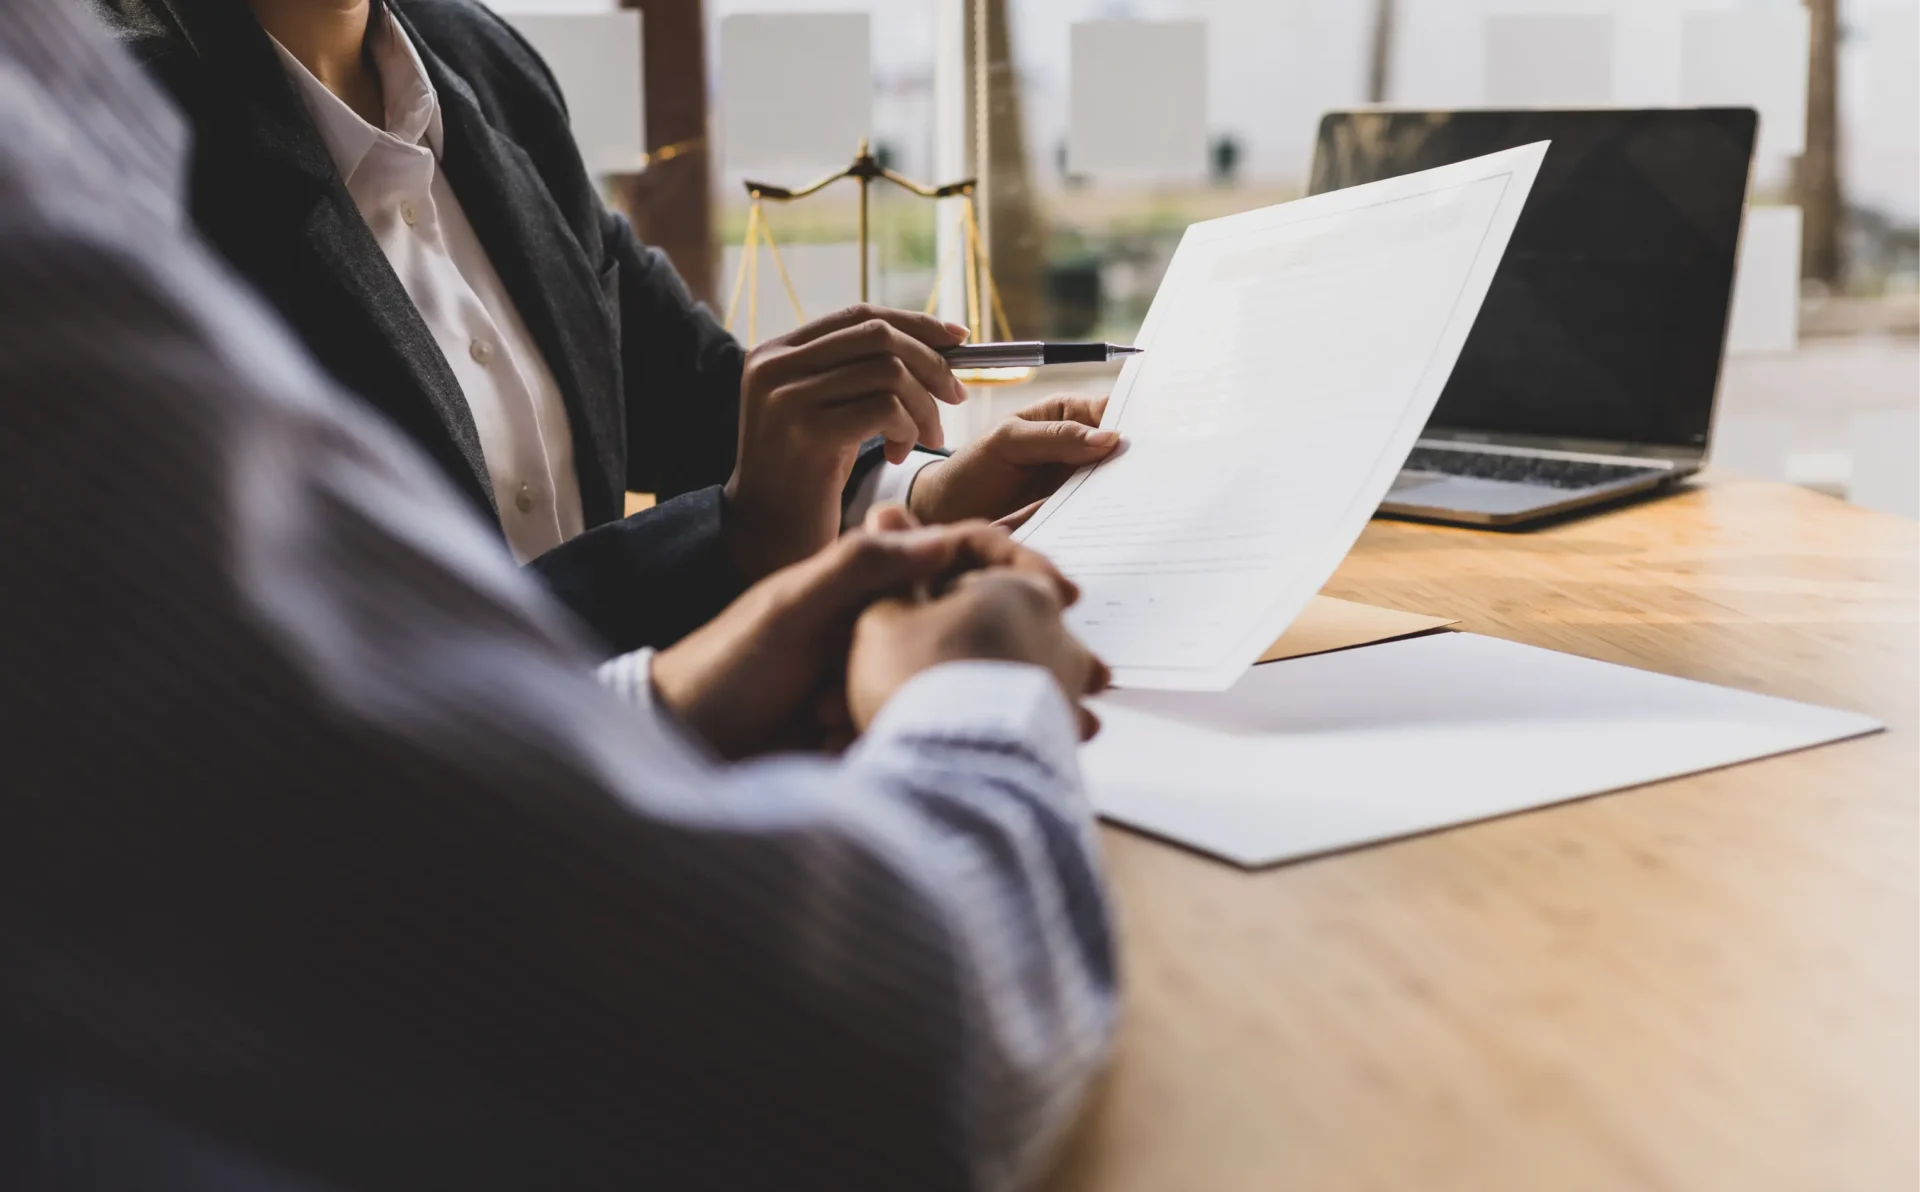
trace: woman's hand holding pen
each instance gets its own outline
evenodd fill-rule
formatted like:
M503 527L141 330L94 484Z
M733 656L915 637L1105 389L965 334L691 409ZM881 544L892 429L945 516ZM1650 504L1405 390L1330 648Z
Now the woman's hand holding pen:
M726 486L729 547L742 574L751 581L811 554L833 541L840 529L840 497L861 442L878 435L885 437L887 460L901 462L916 444L944 445L937 403L959 404L967 396L938 351L964 341L967 329L916 313L858 304L756 346L748 355L742 382L740 439L736 467Z

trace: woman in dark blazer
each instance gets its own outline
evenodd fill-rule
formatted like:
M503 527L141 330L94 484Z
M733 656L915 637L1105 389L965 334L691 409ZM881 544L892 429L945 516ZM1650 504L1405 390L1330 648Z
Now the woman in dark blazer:
M613 651L669 643L711 617L753 579L822 545L838 528L843 500L879 487L874 469L903 464L915 442L940 446L936 402L965 396L936 354L965 332L917 315L860 309L830 317L747 353L689 293L662 254L639 243L625 219L603 207L571 137L563 98L540 58L504 21L471 0L94 0L134 53L179 102L196 133L190 204L201 233L278 309L325 368L409 435L525 556L513 519L543 516L542 499L561 506L531 566ZM1050 491L1074 467L1110 452L1114 436L1096 431L1100 403L1056 399L909 482L912 508L926 521L1008 514ZM342 168L374 151L419 188ZM622 519L627 489L657 493L654 509ZM522 456L536 484L509 483L507 456ZM406 233L430 231L438 257L409 246ZM419 199L389 203L380 186Z

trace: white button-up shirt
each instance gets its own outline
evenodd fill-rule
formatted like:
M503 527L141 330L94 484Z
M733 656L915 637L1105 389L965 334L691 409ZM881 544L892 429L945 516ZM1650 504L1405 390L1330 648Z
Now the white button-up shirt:
M584 527L570 420L558 385L438 165L443 142L438 99L413 45L391 21L373 40L373 58L385 98L385 128L367 123L276 42L276 48L312 116L357 207L447 361L471 410L505 536L515 556L524 562L580 533Z
M438 165L443 130L437 96L414 46L391 20L373 38L373 58L385 99L384 129L368 124L275 40L276 50L314 120L352 199L450 366L472 413L505 537L517 559L524 562L583 532L584 526L570 421L559 387ZM937 457L917 451L902 465L885 465L868 474L847 510L847 524L856 524L875 500L906 501L916 472Z

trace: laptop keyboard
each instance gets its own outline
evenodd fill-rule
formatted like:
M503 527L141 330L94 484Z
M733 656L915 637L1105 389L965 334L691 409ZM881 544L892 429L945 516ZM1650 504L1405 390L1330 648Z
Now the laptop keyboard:
M1568 489L1581 489L1662 474L1666 469L1530 456L1416 447L1404 466L1406 470Z

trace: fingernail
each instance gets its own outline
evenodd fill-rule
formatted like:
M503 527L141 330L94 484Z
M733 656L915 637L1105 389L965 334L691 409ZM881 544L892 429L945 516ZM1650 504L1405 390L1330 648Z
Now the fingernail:
M1105 448L1117 444L1120 436L1112 430L1097 429L1087 433L1085 441L1089 446L1097 448Z
M947 331L958 340L965 341L970 335L970 329L963 325L949 322L944 324Z

